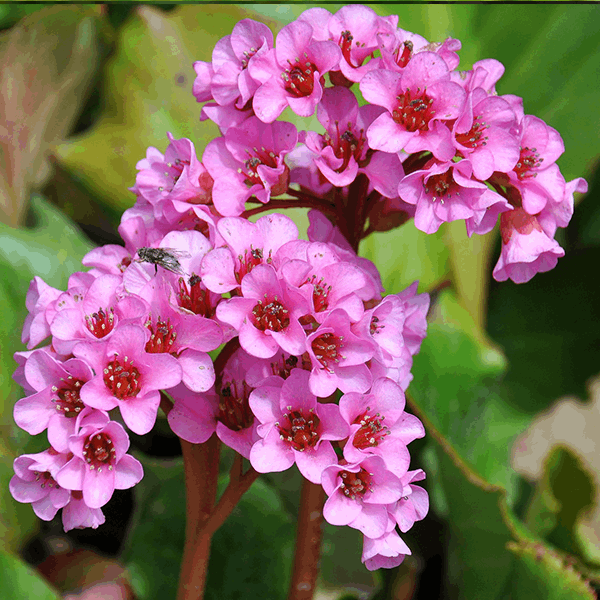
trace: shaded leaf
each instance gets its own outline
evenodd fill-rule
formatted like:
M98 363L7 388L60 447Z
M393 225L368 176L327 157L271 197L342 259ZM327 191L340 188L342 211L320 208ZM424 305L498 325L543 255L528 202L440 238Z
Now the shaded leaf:
M99 55L96 37L99 24L99 7L53 6L39 11L25 18L0 37L0 59L3 66L0 76L0 183L0 207L3 221L15 226L22 222L31 189L41 184L50 172L45 155L50 145L61 141L68 133L74 122L94 74Z
M545 408L558 397L569 394L586 398L585 381L597 373L600 362L600 289L592 276L600 260L600 248L594 247L571 252L559 261L557 267L552 272L537 274L525 287L508 282L493 284L490 295L488 330L492 338L503 348L510 365L504 381L511 391L511 400L524 411L535 412Z

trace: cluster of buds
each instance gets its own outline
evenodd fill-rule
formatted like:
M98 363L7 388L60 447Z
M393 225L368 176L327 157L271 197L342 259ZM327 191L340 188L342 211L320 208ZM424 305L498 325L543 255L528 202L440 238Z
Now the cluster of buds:
M29 289L23 339L30 351L17 353L16 379L29 395L15 404L15 422L34 436L46 430L50 447L45 452L17 457L10 489L17 500L31 503L40 518L51 519L61 507L65 529L100 525L102 509L115 489L131 488L143 477L141 464L127 453L129 442L124 425L136 434L147 434L155 424L162 394L174 403L167 418L174 433L192 443L205 443L213 434L244 457L261 473L284 471L295 463L303 477L326 490L325 519L333 525L350 525L364 534L363 561L369 569L397 566L410 551L396 530L405 532L428 512L428 494L414 483L425 478L423 470L410 470L409 443L425 434L420 420L405 411L405 392L411 380L412 361L425 335L429 296L417 293L416 282L401 293L385 296L376 265L356 255L359 241L371 232L388 230L414 218L416 228L433 234L443 222L465 219L468 234L490 232L500 217L503 250L493 276L522 282L553 267L563 252L553 237L557 227L565 227L573 210L573 192L587 189L583 178L566 183L555 162L564 149L559 134L536 117L524 115L520 97L498 95L494 87L504 69L495 59L482 60L469 71L457 71L460 42L450 39L438 45L397 27L398 17L378 17L368 6L350 5L333 14L313 7L279 32L275 42L267 26L245 18L215 46L211 63L197 62L193 94L203 105L200 117L217 123L222 135L208 144L200 161L191 140L170 138L165 154L152 147L137 165L136 204L125 212L119 229L125 245L96 248L82 260L88 271L73 274L64 293L35 278ZM269 208L310 207L307 239L300 239L296 223L282 214L269 214L252 221L248 218ZM276 120L287 107L303 118L315 113L325 132L298 131L294 124ZM208 353L224 345L216 368ZM352 87L359 89L367 103L360 108Z

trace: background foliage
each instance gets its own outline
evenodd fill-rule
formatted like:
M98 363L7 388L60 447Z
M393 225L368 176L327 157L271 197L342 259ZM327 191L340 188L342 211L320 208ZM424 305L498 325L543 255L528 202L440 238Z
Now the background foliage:
M600 150L600 7L593 5L397 5L371 4L379 14L399 14L401 27L437 41L451 36L462 40L461 67L468 68L478 59L494 57L507 67L497 91L523 96L526 113L537 115L561 132L567 150L558 163L567 179L586 175L592 186L560 241L568 253L555 269L522 286L489 282L498 251L496 236L467 238L460 224L453 224L428 237L409 224L391 232L374 234L362 243L361 252L378 264L387 290L397 292L416 279L434 298L430 329L414 367L411 408L425 423L429 436L417 445L415 465L426 468L433 513L406 536L415 556L392 572L369 574L360 563L360 534L347 528L326 527L320 587L336 590L337 597L418 598L442 597L485 600L594 598L591 585L600 584L600 546L581 532L580 519L597 501L594 479L569 448L555 448L538 482L527 482L512 469L509 457L515 437L564 393L586 398L586 381L600 371L600 305L596 277L600 256L599 176L596 166ZM0 5L0 107L0 221L0 447L0 536L6 551L0 554L0 576L4 598L55 597L46 584L20 561L18 554L35 564L48 560L51 536L62 535L60 522L39 523L29 507L15 503L8 492L14 455L43 449L45 441L21 434L12 421L12 407L21 394L11 378L25 310L24 297L34 274L61 289L92 245L115 242L120 212L132 205L136 163L151 144L164 151L167 132L191 138L200 152L217 133L215 125L199 122L199 106L191 94L193 60L210 60L212 46L242 17L262 18L275 32L307 8L305 4L140 6L122 3L106 6ZM122 492L107 506L107 524L95 532L73 532L68 543L91 546L119 558L139 599L174 597L183 537L184 497L177 441L162 421L152 435L132 437L147 474L134 493ZM299 482L295 472L265 476L252 487L215 539L208 581L210 599L284 598L289 577Z

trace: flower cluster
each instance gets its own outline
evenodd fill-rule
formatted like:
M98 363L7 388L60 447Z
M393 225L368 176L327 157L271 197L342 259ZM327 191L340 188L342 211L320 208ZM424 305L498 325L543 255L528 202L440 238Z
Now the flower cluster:
M152 147L137 165L136 204L124 213L119 230L125 246L109 245L94 249L82 261L89 270L71 275L66 292L55 289L36 277L29 288L23 338L29 350L17 353L16 379L28 394L14 408L15 422L32 436L47 431L48 450L16 458L10 489L17 501L30 502L40 518L51 519L61 507L65 529L102 524L102 510L116 489L132 488L143 476L141 464L129 454L127 428L140 435L152 430L162 398L173 403L167 419L174 433L192 443L204 443L213 435L247 459L258 473L282 471L296 464L303 477L326 490L325 517L332 525L350 525L364 534L363 561L369 569L397 566L410 551L397 532L405 532L428 512L428 494L415 483L426 477L422 469L410 470L409 442L425 435L421 421L405 411L405 392L410 382L413 359L425 336L429 296L417 293L417 282L400 293L385 295L376 265L356 254L360 240L373 231L385 231L412 219L419 230L433 234L442 223L464 218L469 235L489 233L499 219L503 245L494 277L522 282L553 267L563 252L554 239L556 228L566 226L572 212L574 193L587 189L583 178L566 183L555 162L564 149L559 134L536 117L524 115L521 99L495 93L503 66L492 58L478 62L470 71L457 71L460 43L452 38L438 45L398 28L397 17L379 17L368 6L350 5L333 15L323 8L311 8L274 37L266 26L245 18L215 46L211 63L197 62L193 94L203 105L200 118L214 120L222 135L209 143L199 161L192 140L169 137L165 154ZM248 219L268 208L310 207L307 239L302 239L293 220L279 213ZM315 114L325 132L299 131L293 123L276 120L286 108L302 118ZM223 345L218 369L207 354ZM367 103L359 107L354 90L359 89Z

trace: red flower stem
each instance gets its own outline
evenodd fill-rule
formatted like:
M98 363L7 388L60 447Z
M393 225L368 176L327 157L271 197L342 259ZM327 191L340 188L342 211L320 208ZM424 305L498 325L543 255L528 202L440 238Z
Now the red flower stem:
M302 195L292 190L288 190L288 194L298 198L297 200L272 200L268 203L245 211L240 215L244 218L249 218L250 216L274 209L301 208L314 208L327 215L335 216L335 212L330 204L314 197Z
M213 512L216 497L219 468L220 441L214 433L209 440L202 444L193 444L181 439L185 475L186 497L186 523L185 542L181 570L178 596L178 600L199 600L203 598L210 547L211 536L203 535L203 529Z
M178 600L199 600L203 599L212 536L227 514L217 527L208 526L214 521L215 507L219 469L220 441L214 433L209 440L202 444L193 444L181 439L186 491L186 524L185 539L178 594ZM227 343L215 361L215 374L218 388L226 362L239 346L239 340L235 338ZM167 397L162 396L163 410L170 410L172 405L166 403Z
M325 492L321 485L311 483L307 480L303 480L298 519L294 562L288 600L312 600L314 594L319 568L321 549L323 512L323 507L325 499Z

